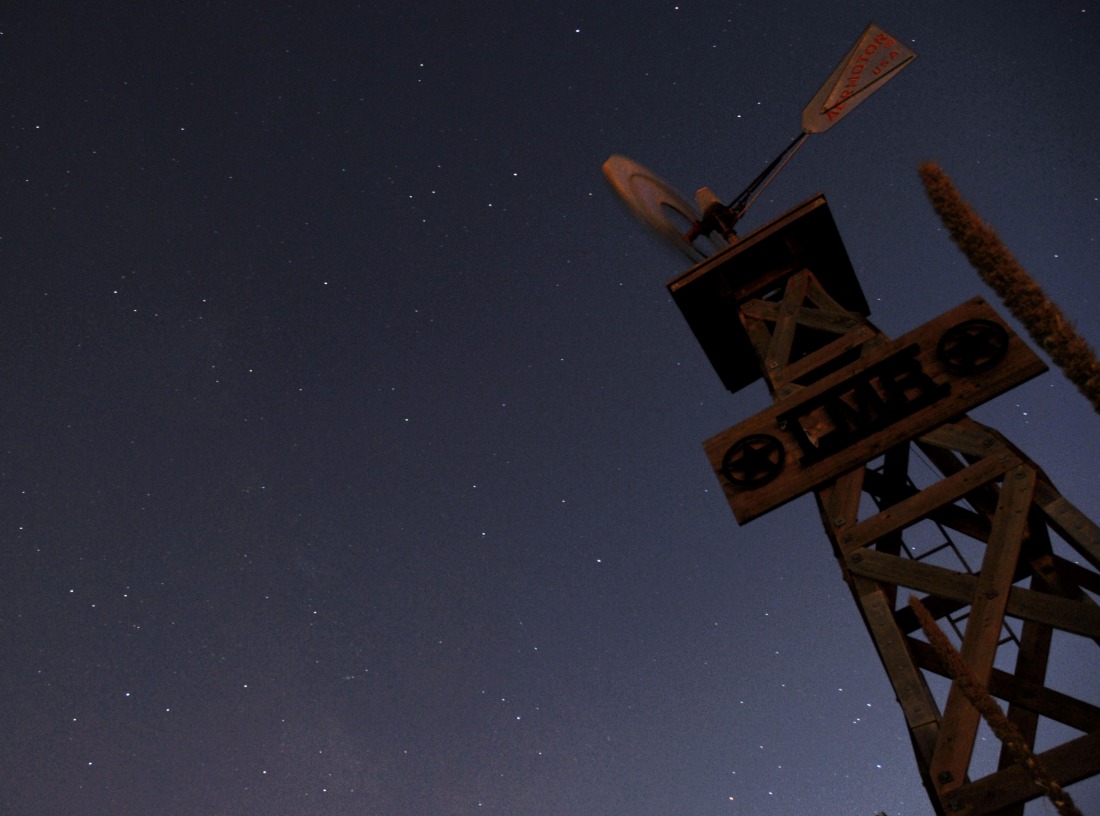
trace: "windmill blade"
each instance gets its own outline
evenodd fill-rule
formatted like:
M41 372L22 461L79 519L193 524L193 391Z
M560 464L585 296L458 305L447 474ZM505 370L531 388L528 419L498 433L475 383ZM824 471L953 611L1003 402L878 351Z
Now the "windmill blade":
M708 253L695 246L687 237L690 230L700 222L702 216L696 207L656 174L624 156L616 154L608 158L603 165L604 176L619 196L636 216L667 239L694 261L702 260ZM720 241L718 236L708 236L713 241Z

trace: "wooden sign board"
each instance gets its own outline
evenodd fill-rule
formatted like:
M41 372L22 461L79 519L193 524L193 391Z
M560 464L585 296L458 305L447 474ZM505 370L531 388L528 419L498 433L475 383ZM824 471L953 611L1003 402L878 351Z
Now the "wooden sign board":
M976 298L936 318L897 340L883 343L869 355L778 402L770 408L704 442L704 447L739 523L745 523L873 459L895 445L915 437L1047 370L1045 365L981 298Z

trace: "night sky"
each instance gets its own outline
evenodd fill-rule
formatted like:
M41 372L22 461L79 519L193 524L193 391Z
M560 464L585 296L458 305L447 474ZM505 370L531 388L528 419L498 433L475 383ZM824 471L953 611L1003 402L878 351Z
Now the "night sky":
M1092 344L1098 344L1100 10L1083 2L467 2L22 3L0 13L4 208L1 231L0 637L0 813L15 816L449 815L544 816L930 815L901 714L807 496L738 528L700 443L770 404L764 385L726 393L664 286L688 263L633 219L602 180L601 162L620 152L655 170L688 195L705 184L729 201L800 131L800 110L872 19L920 55L898 78L827 133L813 136L741 223L747 232L820 191L826 195L879 327L896 337L979 293L1007 314L943 232L916 175L921 161L935 159ZM1099 519L1100 419L1057 369L972 412L1028 452L1074 504ZM1100 673L1096 652L1071 641L1055 651L1051 686L1082 695ZM1069 788L1086 814L1100 809L1100 783Z

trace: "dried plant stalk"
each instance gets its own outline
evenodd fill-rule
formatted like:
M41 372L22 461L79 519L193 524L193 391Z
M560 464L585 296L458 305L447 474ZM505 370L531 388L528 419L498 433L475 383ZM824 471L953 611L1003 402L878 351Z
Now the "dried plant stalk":
M954 241L983 279L997 294L1012 313L1027 329L1031 337L1089 400L1096 411L1100 413L1100 362L1088 344L1065 318L1058 306L1049 300L1043 290L1007 250L994 230L983 221L962 198L945 172L937 164L929 162L919 168L920 175L932 204Z
M910 595L908 602L915 614L928 640L944 664L955 685L978 711L1011 754L1016 763L1020 765L1057 808L1061 816L1083 816L1071 797L1053 777L1035 754L1017 727L1003 712L1001 708L975 676L940 628L928 610L915 595Z

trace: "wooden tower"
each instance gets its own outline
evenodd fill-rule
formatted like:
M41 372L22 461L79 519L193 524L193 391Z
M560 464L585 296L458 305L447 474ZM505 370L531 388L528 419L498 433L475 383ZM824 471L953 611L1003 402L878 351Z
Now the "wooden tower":
M946 628L955 630L962 658L1032 745L1041 720L1057 721L1081 734L1041 753L1040 760L1062 786L1100 773L1100 705L1049 688L1046 669L1054 631L1100 643L1100 609L1089 594L1100 595L1100 528L1070 504L1035 463L996 431L968 418L964 412L1045 371L1045 365L985 302L976 297L894 341L866 320L870 312L824 198L819 195L693 267L667 285L725 386L733 392L763 376L774 405L703 443L739 524L744 523L810 491L814 493L827 536L904 713L920 773L939 816L1020 815L1026 802L1045 793L1028 772L1003 751L997 769L976 779L971 764L981 716L953 682L942 710L929 689L929 675L951 676L921 632L905 598L914 593ZM1079 557L1076 563L1055 552L1054 536Z

